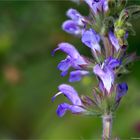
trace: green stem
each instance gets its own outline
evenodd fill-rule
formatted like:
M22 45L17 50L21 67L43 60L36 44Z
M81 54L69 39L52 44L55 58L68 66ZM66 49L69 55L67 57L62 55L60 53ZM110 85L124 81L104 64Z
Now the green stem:
M112 126L112 114L106 114L102 116L103 125L103 129L102 140L111 140Z

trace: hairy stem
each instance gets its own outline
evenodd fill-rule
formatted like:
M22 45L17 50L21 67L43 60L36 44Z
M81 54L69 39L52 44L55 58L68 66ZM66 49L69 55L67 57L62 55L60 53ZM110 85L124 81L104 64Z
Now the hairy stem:
M102 140L111 140L112 126L112 114L106 114L102 116L103 125L103 129Z

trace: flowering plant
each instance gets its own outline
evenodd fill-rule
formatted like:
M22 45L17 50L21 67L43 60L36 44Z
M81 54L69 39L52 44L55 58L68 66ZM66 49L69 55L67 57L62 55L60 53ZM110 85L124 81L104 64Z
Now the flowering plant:
M137 16L140 11L140 6L132 6L126 7L127 0L83 0L89 6L90 12L89 16L83 16L76 10L72 8L68 10L66 15L70 18L62 24L62 29L68 33L73 35L79 37L84 45L88 47L91 52L93 57L91 58L86 57L80 54L74 46L70 44L65 42L58 44L58 47L52 52L54 53L59 50L63 51L68 56L58 64L58 68L61 72L61 76L64 76L68 74L70 68L74 69L70 73L69 82L74 82L79 81L85 76L91 75L95 75L98 82L97 86L93 87L93 99L85 95L79 97L77 92L72 86L65 84L61 84L58 88L59 92L51 99L54 100L58 95L62 94L65 95L68 100L70 100L71 104L65 103L58 105L57 112L57 116L61 117L65 114L67 110L71 111L74 114L88 115L92 115L101 116L103 120L103 130L102 139L107 140L111 139L112 121L112 116L118 107L122 98L127 94L128 88L127 83L123 82L119 83L119 75L126 74L130 71L127 69L128 64L138 59L135 53L128 54L127 51L128 45L127 41L128 35L134 33L132 26L130 22L132 18Z

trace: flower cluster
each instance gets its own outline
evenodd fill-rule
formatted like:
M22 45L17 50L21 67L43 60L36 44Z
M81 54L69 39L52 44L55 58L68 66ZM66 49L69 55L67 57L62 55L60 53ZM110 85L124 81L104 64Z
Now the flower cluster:
M68 110L75 114L96 115L100 115L112 112L116 110L123 96L127 93L128 87L126 82L118 83L119 76L128 72L127 68L128 64L137 59L136 54L127 54L127 50L128 46L127 41L128 34L130 34L130 24L128 19L136 12L136 7L125 8L126 2L125 0L115 1L117 0L83 0L89 6L90 12L89 16L83 16L76 10L72 8L68 10L66 14L69 18L69 20L66 20L62 25L62 29L68 33L79 37L84 45L89 48L93 56L92 58L88 58L80 54L76 48L72 45L65 42L58 44L58 47L53 51L53 55L57 50L63 51L68 56L58 64L58 68L61 72L61 76L64 76L68 74L71 67L74 70L69 73L69 82L73 82L80 81L83 76L95 75L98 81L98 85L93 86L93 99L85 95L80 97L74 88L69 85L63 84L58 87L59 92L51 99L54 100L58 95L63 94L70 100L71 104L65 103L58 105L57 112L58 117L62 117L65 113Z

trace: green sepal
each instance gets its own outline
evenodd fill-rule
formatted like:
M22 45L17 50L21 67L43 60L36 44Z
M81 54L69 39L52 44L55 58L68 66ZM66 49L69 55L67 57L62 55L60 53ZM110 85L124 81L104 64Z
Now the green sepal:
M83 115L90 116L97 116L98 117L102 115L104 113L91 111L87 111L83 113Z
M100 107L100 103L102 103L98 100L101 100L98 98L100 98L98 94L96 93L93 95L94 97L92 100L90 97L82 95L81 98L82 102L84 106L87 111L86 113L85 111L86 115L97 115L102 114L103 111L102 110ZM96 99L95 96L95 94L96 95Z
M127 0L117 0L116 2L117 12L121 12L125 7L127 3Z
M94 29L96 32L100 32L101 24L101 20L102 22L101 18L99 14L95 15L91 9L90 12L89 16L91 20L90 27Z
M82 103L85 105L83 106L90 107L96 107L97 105L97 103L89 97L87 96L82 95L81 97Z
M111 112L115 112L117 109L119 105L119 103L115 103L112 105Z
M140 59L136 54L135 52L133 53L132 53L128 55L123 59L122 64L123 65L127 65L135 61Z
M101 33L102 35L106 35L107 34L109 29L112 28L113 28L114 24L114 18L111 16L104 18L103 23L103 25L101 29Z
M93 94L94 100L99 107L102 101L101 92L98 88L94 88L93 90Z
M125 27L129 34L135 36L136 34L135 30L133 28L132 24L128 22L126 22Z
M114 0L108 0L109 13L109 15L114 15L116 11L116 1Z
M110 112L114 111L112 109L115 103L115 98L116 94L114 92L110 94L107 98L108 107L108 111Z
M104 113L108 113L113 112L113 109L112 109L115 103L115 98L116 94L113 92L114 93L110 93L110 95L105 96L103 100L102 99L101 108L102 109ZM114 86L114 90L116 87L117 86Z
M129 69L124 66L121 66L117 72L118 77L121 73L121 76L123 74L127 74L131 72L128 70Z
M140 6L136 5L133 5L128 7L124 10L128 12L129 18L128 17L129 20L136 19L140 17Z

